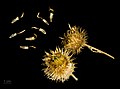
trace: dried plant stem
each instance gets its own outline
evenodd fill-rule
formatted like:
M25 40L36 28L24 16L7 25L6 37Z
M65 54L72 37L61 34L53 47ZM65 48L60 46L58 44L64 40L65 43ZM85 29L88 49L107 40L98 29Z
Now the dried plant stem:
M114 57L107 53L98 49L87 44L84 44L85 46L89 48L92 52L104 54L107 56L111 57L112 59L116 59Z
M71 74L72 77L77 81L78 81L78 78L73 74Z

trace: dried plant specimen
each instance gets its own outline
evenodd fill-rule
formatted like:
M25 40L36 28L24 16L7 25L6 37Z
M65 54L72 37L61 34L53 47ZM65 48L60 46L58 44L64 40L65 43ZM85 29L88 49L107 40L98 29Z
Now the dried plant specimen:
M18 16L14 19L12 20L11 24L12 24L18 21L18 19L19 21L21 17L22 19L24 15L24 11L20 17Z
M76 54L80 53L82 48L86 46L87 47L93 52L98 53L104 54L114 59L114 57L109 54L98 49L87 44L87 39L88 37L85 30L79 27L73 26L71 29L71 27L68 23L70 30L68 30L66 34L65 33L63 39L61 36L60 38L62 39L62 43L65 49L70 51L74 54L78 53Z
M69 51L62 49L61 50L58 46L55 51L50 50L51 53L44 52L47 54L44 56L43 62L44 61L43 65L46 67L43 69L45 74L49 80L50 79L56 81L63 82L69 79L70 75L71 76L76 80L78 80L74 75L73 73L75 68L75 63L73 63L73 58L71 58L72 56Z
M26 38L24 39L27 40L32 41L36 39L37 37L37 36L34 32L34 36Z
M31 27L33 29L37 29L44 34L46 34L46 32L43 28Z
M43 18L39 16L40 12L38 12L37 17L38 18L40 18L45 24L49 25L49 24L46 19Z
M74 27L71 28L71 29L67 31L67 34L64 34L64 39L63 37L62 43L64 46L64 48L70 51L72 51L73 54L76 54L77 52L77 54L81 52L81 49L86 45L83 45L87 43L87 36L85 30L82 30L82 28L74 26Z
M20 46L21 49L27 49L32 48L36 49L36 47L34 46Z
M53 17L54 13L53 15L54 11L52 8L49 8L50 16L49 15L50 21L51 23L52 21Z
M19 34L21 34L25 32L27 30L23 30L17 33L13 33L13 34L8 37L11 38L12 38L18 35Z

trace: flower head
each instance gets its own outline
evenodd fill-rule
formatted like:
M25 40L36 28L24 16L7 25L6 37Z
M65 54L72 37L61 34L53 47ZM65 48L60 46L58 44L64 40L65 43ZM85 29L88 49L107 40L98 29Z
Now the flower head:
M43 62L44 60L44 63L43 64L47 67L43 69L45 74L47 77L48 78L52 80L59 81L65 82L64 81L69 79L70 76L74 76L72 77L75 78L77 81L77 79L73 74L75 66L75 63L71 62L74 60L70 58L73 56L69 54L71 53L63 49L58 48L57 47L55 51L50 50L51 53L44 52L47 54L44 56Z
M64 46L64 48L70 51L74 54L76 54L77 52L77 54L81 52L81 49L86 45L83 45L87 43L87 38L86 33L84 29L82 31L82 28L74 26L71 28L69 28L71 29L67 31L67 34L64 34L64 39L63 37L62 43Z

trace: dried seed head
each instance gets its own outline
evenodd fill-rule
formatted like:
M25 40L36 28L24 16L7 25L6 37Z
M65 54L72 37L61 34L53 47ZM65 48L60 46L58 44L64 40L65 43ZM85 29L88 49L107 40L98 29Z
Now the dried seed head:
M75 63L71 62L74 60L70 58L73 56L71 55L69 56L70 53L67 51L63 49L58 48L57 47L55 51L50 50L51 53L44 52L47 54L44 56L43 62L44 61L43 65L47 67L43 69L45 74L47 77L48 78L52 80L59 81L65 82L64 81L69 79L70 76L72 76L76 81L77 79L73 74L75 66Z
M74 26L69 30L68 29L67 34L64 34L64 39L63 37L62 43L64 46L64 48L70 51L74 54L76 54L77 52L77 54L81 52L81 49L85 46L83 45L87 43L87 38L86 33L84 29L82 31L82 28Z

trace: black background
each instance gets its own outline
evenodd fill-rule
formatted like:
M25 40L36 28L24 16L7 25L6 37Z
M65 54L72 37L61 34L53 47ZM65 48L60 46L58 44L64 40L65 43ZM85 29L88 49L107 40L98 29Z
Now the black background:
M75 0L67 1L63 1L59 0L54 1L48 0L50 1L32 0L23 0L25 1L19 0L4 1L1 1L0 10L1 10L0 15L0 50L1 54L0 63L0 89L7 87L17 88L19 87L24 88L31 88L29 87L44 89L79 89L96 88L94 89L103 88L108 88L113 87L113 89L120 88L120 81L119 83L120 78L119 67L120 67L119 52L119 16L118 11L119 13L119 8L117 2L106 2L100 1L102 2L80 1ZM72 77L67 81L63 83L57 83L46 78L42 70L43 68L42 63L42 59L45 51L49 52L50 49L55 50L56 46L61 46L59 37L64 35L63 34L69 29L67 23L70 23L72 27L75 25L83 27L87 31L88 35L88 44L93 46L110 54L114 56L115 60L112 59L102 54L97 54L90 51L90 50L85 47L79 55L73 55L77 59L73 62L77 62L76 67L74 75L79 79L76 82ZM36 18L38 11L45 19L49 20L49 7L54 8L54 14L53 23L50 23L50 27L46 25ZM35 26L44 28L48 34L44 36L41 32L30 30L31 26ZM39 36L36 40L32 42L24 41L25 36L31 36L34 32ZM21 30L25 29L28 31L26 34L22 34L11 39L8 37L13 33L21 31ZM34 49L24 50L19 48L20 45L35 45L38 49ZM25 13L24 17L17 22L13 24L9 23L17 16L20 16L23 12ZM5 83L5 81L11 81L11 83Z

